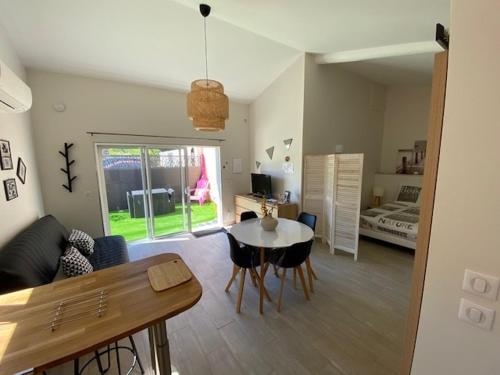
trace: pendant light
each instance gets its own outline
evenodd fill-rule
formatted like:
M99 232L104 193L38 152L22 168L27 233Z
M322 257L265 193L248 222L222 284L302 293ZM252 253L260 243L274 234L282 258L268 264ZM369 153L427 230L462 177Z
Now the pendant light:
M196 80L191 83L191 90L187 96L187 110L189 119L192 120L194 128L201 131L217 131L224 130L225 126L225 121L228 117L229 111L229 105L228 98L224 93L224 87L220 82L208 79L208 63L207 44L206 19L210 13L211 7L206 4L200 4L199 8L201 14L204 18L205 68L205 78Z

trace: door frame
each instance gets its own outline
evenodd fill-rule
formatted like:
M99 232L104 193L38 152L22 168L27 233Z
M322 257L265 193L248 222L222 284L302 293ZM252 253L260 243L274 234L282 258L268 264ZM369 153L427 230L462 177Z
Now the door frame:
M181 180L186 190L189 185L186 170L188 168L188 147L201 147L212 148L216 150L216 175L219 192L220 203L217 208L217 217L218 225L222 225L223 221L223 213L222 184L221 153L220 146L212 145L201 145L191 144L187 145L171 144L135 143L109 142L94 142L94 147L99 195L102 224L105 235L111 235L111 229L109 223L109 207L103 205L107 200L107 196L104 172L102 165L102 156L99 152L100 148L112 147L141 148L141 176L144 189L151 184L150 183L146 169L149 163L149 157L145 151L149 148L153 148L166 149L170 148L179 150L179 156L182 156L181 149L184 149L184 158L185 168L181 167ZM182 194L183 208L184 212L183 217L187 219L187 230L176 233L159 236L154 235L154 219L146 217L146 228L147 240L154 240L163 238L178 234L193 232L190 205L190 200L187 199L187 191L183 189ZM148 203L145 207L145 214L151 216L148 212L152 212L152 192L149 188L148 197Z
M423 179L421 204L420 208L419 229L417 240L410 296L410 301L404 346L403 357L400 374L409 375L411 372L414 356L423 295L432 225L433 214L442 135L446 92L448 61L448 51L435 53L432 83L431 101L429 119L429 124L427 132L427 147L425 167Z

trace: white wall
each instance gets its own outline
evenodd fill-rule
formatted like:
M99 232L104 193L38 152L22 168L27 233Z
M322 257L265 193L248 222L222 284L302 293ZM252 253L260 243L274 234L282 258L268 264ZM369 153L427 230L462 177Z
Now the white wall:
M253 172L271 174L273 195L279 195L285 190L291 191L291 201L301 204L302 148L302 136L304 100L304 55L301 56L281 74L250 106L250 168ZM294 174L284 174L282 167L285 156L290 156L290 161L294 166ZM282 140L293 138L293 142L290 149L286 150ZM265 150L274 145L274 159L270 160ZM254 161L260 161L262 164L258 172ZM248 184L247 193L252 189Z
M248 158L248 105L230 102L230 112L225 131L220 133L195 132L186 114L186 95L181 93L136 85L33 70L29 70L28 77L35 99L32 113L38 162L46 211L53 214L69 228L79 228L95 236L103 234L94 149L94 142L148 143L157 144L178 144L182 142L217 146L219 142L165 140L157 138L142 138L111 136L89 136L85 132L94 131L192 137L225 138L226 142L221 143L221 148L224 219L226 223L234 221L233 194L247 191L249 181ZM65 177L59 170L64 160L58 153L65 142L73 142L72 156L76 161L73 172L77 175L74 193L69 193L61 187ZM233 175L231 166L232 158L243 158L244 164L243 173ZM63 102L68 109L60 114L52 109L53 104Z
M384 173L395 173L398 162L398 149L413 149L415 140L425 140L427 137L427 131L429 119L430 99L431 89L430 85L394 85L387 87L384 122L381 160L380 171Z
M451 40L443 133L431 238L421 314L412 375L446 374L463 375L468 374L491 375L500 373L500 319L500 304L460 291L465 268L493 275L500 276L500 237L498 233L500 225L500 200L499 195L500 179L499 156L500 124L500 72L498 66L500 59L499 37L500 33L500 2L496 0L471 1L467 0L454 0L451 6ZM497 317L493 331L484 331L456 319L461 296L496 310Z
M17 114L0 114L0 139L10 140L14 166L14 170L0 170L0 211L2 219L0 227L0 247L21 230L43 215L43 206L40 192L38 176L33 147L31 123L29 113ZM0 59L6 64L21 78L25 80L25 71L9 41L4 29L0 25ZM4 194L3 179L16 178L19 197L11 201L7 202ZM16 176L17 163L20 156L27 167L26 184L22 184Z
M362 206L369 204L374 175L379 169L382 143L385 96L385 90L384 86L372 82L363 77L343 69L334 64L328 65L319 65L314 62L314 55L306 55L305 76L304 137L304 154L322 154L335 152L335 144L343 145L343 153L364 153L364 164Z

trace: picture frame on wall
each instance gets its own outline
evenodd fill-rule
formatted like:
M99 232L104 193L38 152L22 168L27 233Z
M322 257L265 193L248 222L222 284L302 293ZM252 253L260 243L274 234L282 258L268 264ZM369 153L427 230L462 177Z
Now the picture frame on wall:
M283 194L284 202L284 203L288 203L290 202L291 192L287 190L285 190Z
M13 178L8 179L4 180L4 187L6 199L8 201L10 201L18 197L18 193L17 189L16 180Z
M24 184L25 184L26 178L26 173L27 169L25 164L21 158L18 158L17 171L17 175L20 181Z
M9 141L0 139L0 168L3 170L12 170L13 168L12 155Z

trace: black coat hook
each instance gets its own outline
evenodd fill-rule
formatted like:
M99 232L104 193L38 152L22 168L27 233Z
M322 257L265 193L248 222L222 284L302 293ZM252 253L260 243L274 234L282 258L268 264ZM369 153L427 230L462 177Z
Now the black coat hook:
M73 182L77 177L78 176L71 176L71 166L75 163L75 159L70 161L69 153L69 149L74 145L73 143L67 144L69 143L64 143L64 152L60 151L59 152L65 159L66 164L66 168L60 168L61 171L67 175L67 179L68 181L66 186L66 184L62 184L63 187L70 192L72 192L72 188Z

